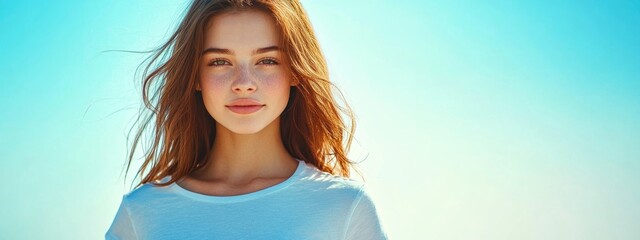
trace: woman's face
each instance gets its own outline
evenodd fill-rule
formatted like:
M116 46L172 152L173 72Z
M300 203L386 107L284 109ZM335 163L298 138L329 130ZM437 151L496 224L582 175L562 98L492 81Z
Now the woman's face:
M237 134L251 134L259 132L269 125L277 126L279 122L279 117L288 103L290 89L292 85L291 76L283 49L280 43L280 33L273 17L264 12L256 10L243 10L245 11L224 13L212 17L206 30L202 60L199 64L200 80L195 89L202 92L204 104L208 112L217 122L217 128L223 127Z

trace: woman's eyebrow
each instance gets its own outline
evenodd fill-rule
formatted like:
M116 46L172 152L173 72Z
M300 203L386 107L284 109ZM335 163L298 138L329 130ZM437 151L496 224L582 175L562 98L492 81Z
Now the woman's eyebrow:
M235 54L232 50L228 49L211 47L206 49L202 52L202 56L203 55L210 53L217 53L222 54L233 55ZM271 51L280 51L280 48L277 46L268 46L270 47L259 48L252 51L252 55L265 53Z
M270 47L261 48L257 49L252 52L252 55L264 53L271 51L280 51L280 48L277 46L268 46Z
M233 51L229 50L230 49L214 48L208 48L204 50L202 54L203 55L210 53L216 53L223 54L232 55L234 54Z

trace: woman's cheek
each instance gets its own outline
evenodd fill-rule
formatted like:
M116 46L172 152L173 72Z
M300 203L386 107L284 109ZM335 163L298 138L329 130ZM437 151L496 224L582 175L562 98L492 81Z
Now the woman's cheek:
M288 80L289 76L282 71L275 71L271 72L266 72L262 74L261 73L259 78L265 87L273 88L274 87L279 87L282 85L288 85L289 79Z
M207 89L208 88L220 88L227 83L232 79L233 75L230 71L225 72L219 71L221 72L209 72L205 74L203 79L204 81L203 85L208 85Z

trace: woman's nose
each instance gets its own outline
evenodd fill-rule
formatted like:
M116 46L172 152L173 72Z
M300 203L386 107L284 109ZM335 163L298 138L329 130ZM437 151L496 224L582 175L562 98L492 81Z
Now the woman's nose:
M237 93L243 93L252 92L256 91L255 77L250 71L245 68L239 70L237 76L232 85L232 90Z

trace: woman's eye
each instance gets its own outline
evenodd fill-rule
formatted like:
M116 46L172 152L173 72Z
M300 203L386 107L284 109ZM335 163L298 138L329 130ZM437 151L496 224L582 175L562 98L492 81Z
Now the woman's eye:
M275 59L271 58L268 58L260 60L259 64L273 65L277 65L278 63Z
M210 61L208 65L211 66L218 66L225 65L229 65L231 64L227 61L223 59L214 59Z

